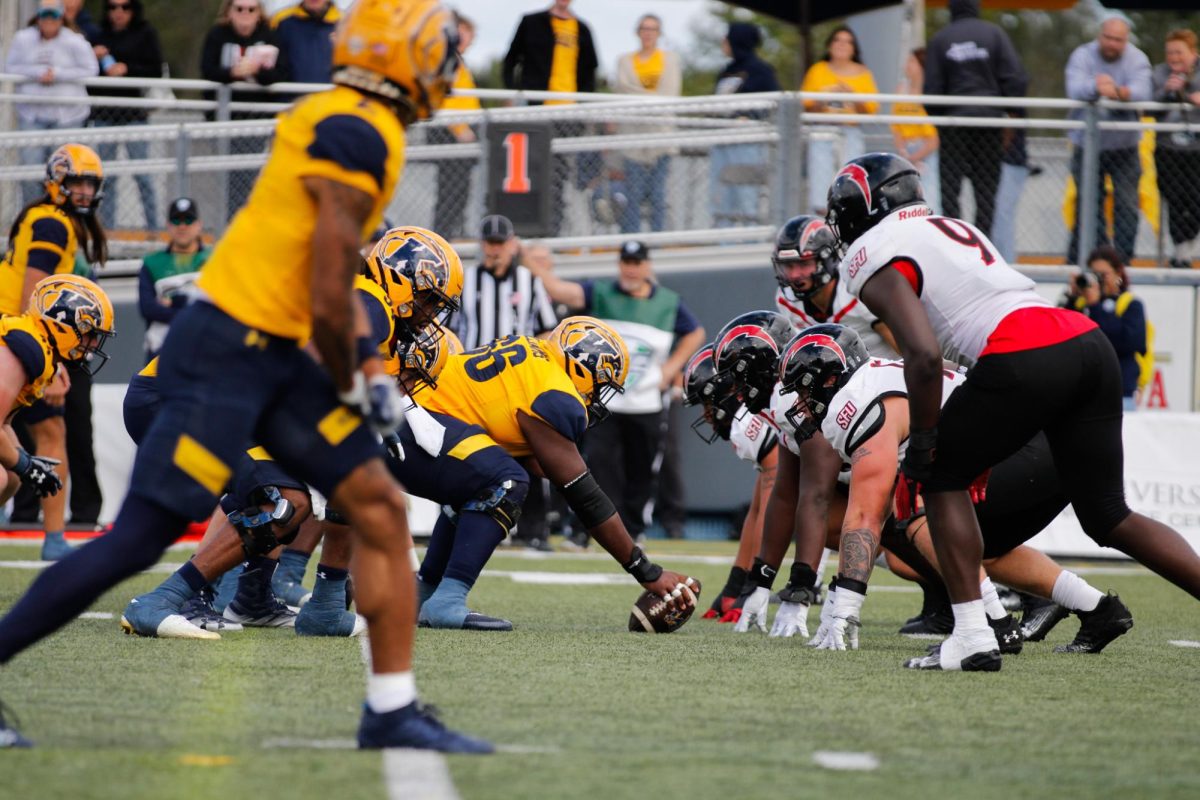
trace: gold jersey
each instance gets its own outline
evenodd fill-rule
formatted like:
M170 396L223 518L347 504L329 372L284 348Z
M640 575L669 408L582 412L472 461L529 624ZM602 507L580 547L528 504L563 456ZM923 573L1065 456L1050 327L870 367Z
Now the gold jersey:
M510 336L483 347L450 357L438 378L436 388L421 392L415 399L427 410L448 415L483 428L496 443L513 456L529 455L531 450L517 422L517 412L541 419L573 442L578 440L588 426L587 407L566 372L552 358L543 340L529 337Z
M27 315L0 317L0 345L8 347L21 363L26 375L26 381L16 398L16 403L26 407L42 397L46 388L55 375L56 362L46 329L34 319Z
M361 232L364 241L379 224L403 168L405 135L399 120L385 104L345 87L338 87L304 98L279 116L270 153L246 205L239 212L215 248L197 283L218 308L251 328L304 343L311 337L311 272L313 268L312 240L316 226L316 203L302 182L309 177L325 178L362 191L372 198L374 206Z
M28 298L22 296L27 266L49 274L73 273L78 242L74 225L68 214L60 207L47 203L31 207L26 213L0 264L0 313L8 315L20 315Z

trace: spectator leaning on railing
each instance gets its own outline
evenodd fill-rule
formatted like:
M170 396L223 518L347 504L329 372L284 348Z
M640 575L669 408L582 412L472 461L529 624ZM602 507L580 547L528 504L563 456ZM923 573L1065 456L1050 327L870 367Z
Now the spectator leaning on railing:
M103 76L115 78L158 78L162 72L163 58L156 29L144 17L142 0L106 0L104 17L99 34L91 41ZM107 127L148 124L148 109L96 105L92 110L90 126ZM158 216L154 181L150 175L138 174L136 180L142 204L146 229L155 229ZM117 180L113 178L106 182L110 200L101 206L101 214L106 228L113 229L116 216L115 189ZM89 94L100 97L141 97L144 91L138 88L92 87ZM124 141L124 146L131 160L145 160L149 154L149 144L144 141ZM108 162L116 158L117 145L114 141L98 143L97 149L102 161Z
M1200 135L1190 130L1157 133L1155 155L1158 187L1166 203L1167 219L1174 252L1169 265L1178 268L1191 268L1194 254L1195 239L1200 232L1200 197L1195 193L1200 185ZM1168 34L1165 47L1165 62L1153 70L1153 99L1158 102L1177 103L1177 107L1160 115L1163 122L1200 126L1200 76L1198 72L1197 35L1189 29L1175 29Z
M1099 132L1100 153L1097 197L1094 209L1081 209L1082 193L1083 130L1071 130L1068 135L1072 144L1071 171L1077 189L1076 212L1067 253L1067 263L1077 263L1081 214L1088 213L1096 218L1097 242L1109 243L1103 208L1105 177L1112 180L1114 229L1111 241L1124 260L1132 257L1138 225L1138 184L1141 172L1138 149L1141 132L1134 130L1103 130ZM1069 58L1065 72L1066 94L1071 100L1092 101L1100 99L1121 102L1145 102L1152 97L1152 72L1148 57L1135 46L1129 44L1130 24L1124 17L1110 16L1103 21L1097 38L1076 48ZM1107 121L1137 121L1137 111L1106 107L1100 117ZM1072 119L1083 119L1083 111L1071 111Z
M31 79L17 86L17 94L41 98L61 98L63 103L17 103L16 110L18 129L24 131L48 130L81 127L88 116L87 92L80 81L98 75L98 64L91 47L83 36L63 26L64 9L61 0L40 0L35 18L29 25L14 34L5 62L6 71ZM21 163L28 165L43 165L59 142L21 147ZM41 181L32 181L22 185L22 204L27 205L42 193Z
M289 81L305 83L329 83L331 75L332 46L332 35L342 15L332 0L303 0L280 11L270 20L276 36L276 43L290 71Z

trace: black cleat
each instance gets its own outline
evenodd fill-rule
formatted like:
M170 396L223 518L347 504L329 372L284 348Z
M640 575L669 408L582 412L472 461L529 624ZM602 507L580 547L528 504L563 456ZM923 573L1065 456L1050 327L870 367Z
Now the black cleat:
M1021 629L1026 641L1033 642L1042 641L1057 624L1068 617L1070 613L1067 609L1050 600L1030 595L1026 595L1021 622Z
M1011 613L998 620L989 619L988 622L995 634L1001 654L1019 654L1023 648L1024 638L1020 628Z
M512 623L505 619L491 617L477 612L470 611L463 623L462 628L466 630L491 631L512 631L513 627Z
M1092 612L1075 612L1081 621L1081 627L1074 640L1070 644L1057 646L1054 652L1073 653L1100 653L1110 642L1129 631L1133 626L1133 620L1130 610L1122 603L1117 595L1108 594L1104 597Z
M910 618L901 628L898 633L913 635L948 635L953 630L954 622L953 614L950 607L938 609L930 613Z

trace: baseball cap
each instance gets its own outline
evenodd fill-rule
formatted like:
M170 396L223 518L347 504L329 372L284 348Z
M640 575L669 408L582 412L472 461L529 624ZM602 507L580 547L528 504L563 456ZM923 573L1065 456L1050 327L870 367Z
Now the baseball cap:
M491 242L501 242L511 240L516 234L512 223L507 217L498 214L492 214L484 217L481 223L480 240Z
M64 9L61 0L40 0L37 11L37 17L41 18L45 17L60 18L64 17Z
M620 261L626 261L637 262L644 261L649 259L649 249L645 243L637 240L628 240L621 246L620 253Z
M199 219L199 214L195 201L187 197L182 197L173 201L170 206L167 215L168 221L174 224L190 224Z

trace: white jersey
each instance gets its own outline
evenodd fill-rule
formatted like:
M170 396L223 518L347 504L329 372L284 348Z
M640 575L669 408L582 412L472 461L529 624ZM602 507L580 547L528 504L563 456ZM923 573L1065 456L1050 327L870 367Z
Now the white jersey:
M781 439L790 452L798 456L800 455L799 448L800 443L796 434L796 428L786 416L786 412L792 408L798 398L794 392L786 395L780 394L778 383L771 399L770 412L773 420L777 422L781 435ZM847 459L843 457L843 463L838 476L839 482L848 485L850 474Z
M897 262L910 262L914 269L915 288L931 322L946 359L972 367L999 323L1014 310L1030 307L1049 307L1049 303L1036 293L1033 281L1010 267L987 237L972 225L958 219L934 215L926 205L899 209L854 242L839 267L842 282L853 296L860 297L863 285L878 271Z
M847 383L832 398L821 428L823 434L844 461L849 461L853 452L878 432L884 421L883 399L897 396L907 397L903 362L896 360L872 359L856 371ZM965 374L943 369L942 405L947 401L952 392L966 380ZM907 445L907 439L900 445L899 458L903 458Z
M750 414L743 406L734 417L730 432L730 442L738 458L749 462L758 467L778 442L778 431L772 419L763 414Z
M823 322L840 324L850 328L858 334L870 355L885 358L896 358L900 356L881 337L875 328L878 318L859 300L851 295L840 279L835 286L830 312L825 320L818 320L811 314L804 301L796 296L791 288L779 287L775 298L777 309L792 325L797 331Z

